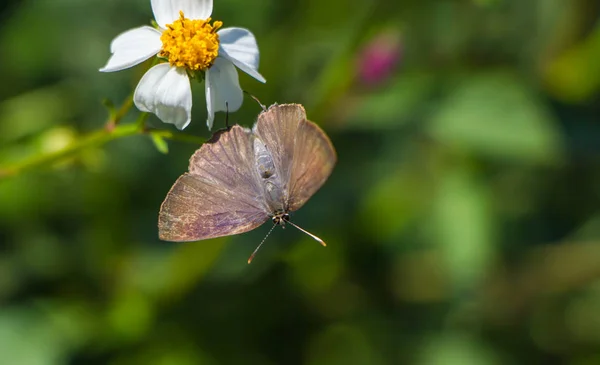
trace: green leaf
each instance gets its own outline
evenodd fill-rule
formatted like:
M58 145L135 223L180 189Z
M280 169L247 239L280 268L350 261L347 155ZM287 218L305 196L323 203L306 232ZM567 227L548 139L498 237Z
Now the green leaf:
M159 152L164 154L168 154L168 145L164 138L161 136L155 133L151 133L150 136L152 140L152 141Z
M411 170L411 166L403 166L404 170L397 172L377 181L364 195L360 218L363 230L376 242L387 242L395 246L397 241L404 231L423 209L427 202L430 188L417 171ZM373 217L395 217L391 220L375 218Z
M453 332L449 331L440 335L428 338L426 345L421 349L416 361L412 363L420 365L492 365L498 364L508 363L497 354L494 349L490 347L479 339L457 331Z
M494 218L491 206L491 194L488 187L482 182L476 179L466 166L462 166L446 173L440 179L436 198L434 201L432 221L427 223L435 234L435 238L445 258L454 286L457 290L475 285L483 278L493 258L494 253L495 235Z
M0 143L5 143L14 141L34 135L43 131L54 125L61 124L73 116L74 111L70 104L69 98L68 89L61 85L36 90L24 93L4 101L0 105Z
M443 101L430 120L429 133L443 144L475 154L505 160L510 160L535 164L555 164L561 162L563 155L563 146L557 124L551 114L533 91L526 86L520 79L510 73L500 72L492 72L469 77L457 86L447 99Z
M375 347L370 340L364 330L354 325L336 324L326 328L315 336L311 338L308 348L306 357L309 360L305 363L314 365L369 364L377 365L383 362Z
M409 121L411 117L417 114L420 108L433 91L434 79L431 75L422 73L414 73L410 74L405 74L393 81L389 86L378 91L369 94L361 101L355 112L348 120L348 127L364 129L374 129L378 130L395 129Z
M107 98L105 98L101 100L103 106L108 110L111 121L113 119L116 113L116 109L114 104L113 101Z
M597 93L600 88L600 67L597 66L600 62L600 24L598 24L588 37L563 52L554 59L550 61L544 71L544 81L545 85L554 96L566 102L577 103L592 99Z

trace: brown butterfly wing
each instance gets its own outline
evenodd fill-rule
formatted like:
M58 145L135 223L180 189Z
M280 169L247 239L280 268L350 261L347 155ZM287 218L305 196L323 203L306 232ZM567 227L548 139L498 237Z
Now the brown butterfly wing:
M291 175L292 161L294 154L294 142L296 137L296 133L300 122L306 119L306 115L303 107L298 104L283 104L271 106L267 111L261 113L253 130L265 144L272 156L276 170L284 189L288 187L288 183ZM283 195L287 196L289 192L285 191Z
M323 185L330 175L337 160L336 153L331 142L326 134L314 123L307 120L302 120L299 124L296 134L289 186L289 195L288 206L290 211L294 211L300 208Z
M327 135L315 124L307 120L304 108L297 104L283 104L270 107L267 111L260 114L254 130L271 152L275 163L275 167L282 178L287 206L290 211L299 209L324 183L330 175L337 160L336 153Z
M159 238L168 241L194 241L242 233L253 229L264 223L268 218L267 208L265 204L264 190L260 183L256 168L250 131L235 125L228 131L217 132L213 138L196 151L190 160L189 172L181 176L172 187L161 206L159 217Z

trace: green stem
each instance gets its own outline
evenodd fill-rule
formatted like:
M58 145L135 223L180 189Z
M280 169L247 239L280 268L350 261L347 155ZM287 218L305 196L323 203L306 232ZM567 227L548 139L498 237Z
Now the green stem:
M32 169L38 167L51 165L59 161L76 154L85 149L90 147L102 145L112 140L141 133L139 129L135 124L128 124L115 127L111 130L105 129L94 132L80 139L74 143L60 150L45 154L32 157L14 165L4 169L0 169L0 178L13 176Z
M167 139L198 144L203 144L206 139L181 133L164 130L147 130L144 125L144 122L147 117L147 113L142 113L135 123L113 126L115 125L109 122L108 126L112 124L112 126L92 133L83 137L74 143L60 150L46 154L32 157L7 168L0 168L0 178L10 177L36 168L50 166L64 159L77 154L81 151L88 148L99 146L120 138L136 135L149 134L154 134Z
M147 133L171 140L192 143L197 144L201 144L205 142L205 138L185 134L171 131L167 130L148 130Z
M121 121L122 118L126 115L129 110L133 105L133 93L131 93L128 97L123 103L121 107L116 113L113 118L112 123L117 124Z
M109 120L105 123L105 128L87 135L78 140L74 143L60 150L41 155L31 157L6 168L0 168L0 179L16 175L37 168L41 168L52 165L64 159L77 154L81 151L85 149L102 145L116 139L141 134L149 134L172 140L200 144L204 143L205 139L190 135L166 130L148 130L144 125L149 113L141 113L134 123L122 125L119 124L124 117L133 105L133 92L123 103L118 110L111 109Z

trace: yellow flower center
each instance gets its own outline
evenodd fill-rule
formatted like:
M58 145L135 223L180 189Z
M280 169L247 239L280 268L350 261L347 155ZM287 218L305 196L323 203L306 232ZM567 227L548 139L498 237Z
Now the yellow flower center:
M185 18L183 12L180 10L180 18L172 23L167 25L167 28L161 36L161 40L164 46L158 56L167 58L172 66L183 67L193 71L204 70L208 69L213 63L218 54L219 42L219 37L216 32L222 25L222 21L216 21L211 25L211 18L204 20L192 20Z

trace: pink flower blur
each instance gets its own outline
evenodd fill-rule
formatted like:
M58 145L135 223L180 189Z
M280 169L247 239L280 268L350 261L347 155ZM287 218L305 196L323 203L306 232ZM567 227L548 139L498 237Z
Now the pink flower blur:
M402 51L400 35L396 32L387 31L376 36L370 41L366 45L359 54L358 61L358 76L361 83L372 86L383 82L389 78L395 70L400 60Z

